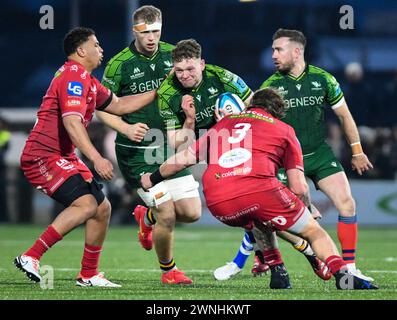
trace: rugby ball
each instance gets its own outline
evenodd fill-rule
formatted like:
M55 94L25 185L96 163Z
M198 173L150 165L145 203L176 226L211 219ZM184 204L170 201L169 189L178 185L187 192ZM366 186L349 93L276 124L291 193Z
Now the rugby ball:
M220 116L223 117L226 115L234 114L238 114L242 112L245 108L245 105L243 101L235 94L228 92L227 92L220 95L219 96L216 101L215 106L215 110L217 110ZM223 110L224 110L225 114L221 112L219 112Z

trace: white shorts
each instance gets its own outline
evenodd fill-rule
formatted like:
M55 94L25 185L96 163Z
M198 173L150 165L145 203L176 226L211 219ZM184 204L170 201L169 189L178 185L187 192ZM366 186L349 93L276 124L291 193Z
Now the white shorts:
M147 191L145 191L140 187L137 191L138 194L148 207L157 207L161 204L169 200L177 201L182 199L199 197L198 186L199 188L199 183L194 179L193 175L189 175L181 177L162 181Z
M294 233L300 233L308 223L310 218L311 218L311 214L307 207L305 207L305 209L303 213L295 223L290 227L289 227L287 231L290 231Z

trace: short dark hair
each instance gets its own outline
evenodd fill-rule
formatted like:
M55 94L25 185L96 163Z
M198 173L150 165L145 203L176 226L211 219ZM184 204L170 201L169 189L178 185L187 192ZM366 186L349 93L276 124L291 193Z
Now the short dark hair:
M76 27L71 30L65 35L63 44L63 48L66 55L67 56L68 56L76 52L77 48L83 43L86 42L91 35L95 35L95 31L89 28L81 27Z
M272 39L273 41L279 38L285 37L289 38L290 41L292 41L296 42L300 44L304 47L306 46L306 38L302 32L298 30L285 29L279 28L274 34Z
M283 97L279 94L277 90L273 88L265 88L256 91L253 96L251 100L249 108L260 108L266 111L276 118L281 118L285 116L286 106Z
M161 10L151 5L144 5L136 10L133 14L133 22L134 24L141 20L142 20L147 23L153 23L157 21L162 21L162 14Z
M182 40L178 42L172 52L172 58L173 62L179 62L183 60L184 59L201 58L202 51L201 46L196 40L192 39L188 39L186 40Z

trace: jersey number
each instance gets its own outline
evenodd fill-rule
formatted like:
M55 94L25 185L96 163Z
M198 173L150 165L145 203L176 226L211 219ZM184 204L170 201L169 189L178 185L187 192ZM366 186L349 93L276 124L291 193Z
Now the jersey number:
M238 143L242 141L245 137L248 131L251 127L251 124L247 123L238 123L233 127L237 130L234 130L232 131L233 135L237 135L236 137L232 136L228 138L228 142L231 144Z

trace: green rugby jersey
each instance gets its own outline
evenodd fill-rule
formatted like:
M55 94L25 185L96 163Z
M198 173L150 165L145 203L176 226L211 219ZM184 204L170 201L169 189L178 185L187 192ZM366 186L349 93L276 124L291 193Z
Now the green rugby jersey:
M174 46L168 43L160 42L158 51L152 57L148 57L138 52L133 43L112 58L107 64L102 81L102 84L108 88L118 96L125 96L139 94L153 90L158 88L172 68L172 50ZM136 112L123 116L123 120L131 124L140 122L145 123L151 128L164 130L163 122L157 105L157 99L155 101ZM116 144L126 146L148 146L153 141L143 141L139 143L131 141L124 135L117 133Z
M215 102L218 96L223 93L228 92L235 93L244 101L249 97L252 91L240 77L220 67L207 64L203 73L203 79L198 87L193 89L185 89L176 78L175 74L165 80L160 87L158 91L158 105L160 109L160 113L163 118L166 130L174 130L182 128L186 117L181 105L182 97L187 94L192 95L194 98L196 112L195 131L198 136L198 129L207 129L213 126L216 122L214 115Z
M320 68L311 65L307 65L304 71L298 78L288 74L277 72L271 76L262 84L260 88L272 87L278 90L283 96L287 106L286 118L280 119L293 127L300 142L302 148L303 154L309 154L318 148L326 140L325 105L328 104L333 108L339 107L344 101L344 96L337 81L332 75Z

